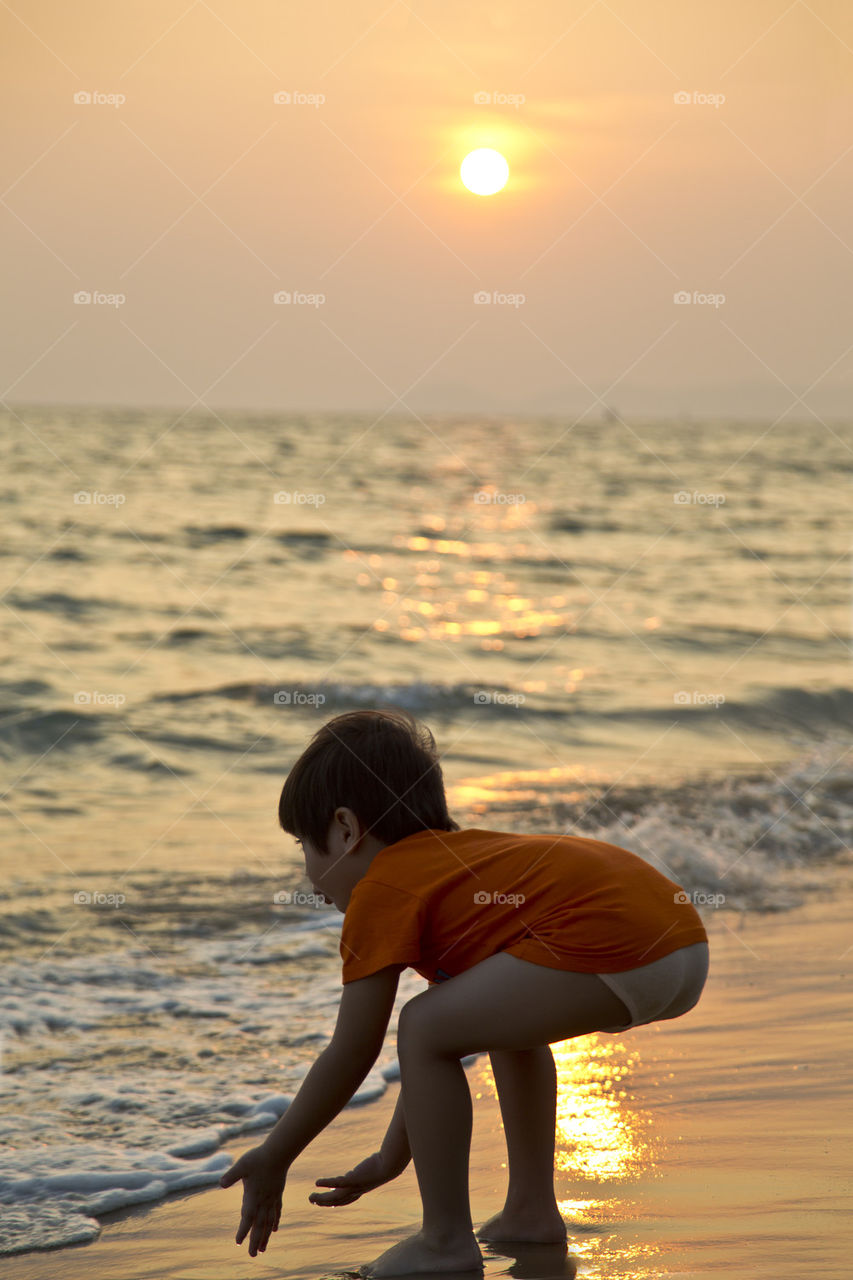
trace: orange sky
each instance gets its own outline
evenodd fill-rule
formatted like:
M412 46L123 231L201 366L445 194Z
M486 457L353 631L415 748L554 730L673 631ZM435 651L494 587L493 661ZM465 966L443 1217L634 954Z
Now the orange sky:
M66 402L300 409L600 413L604 402L625 414L846 415L853 389L853 219L853 9L843 0L694 4L670 2L490 5L435 2L283 4L279 1L22 3L0 7L4 136L0 177L5 288L0 394L7 403ZM510 160L510 184L496 197L471 196L458 181L459 162L475 146L496 146ZM123 301L74 302L80 292ZM80 92L113 100L77 104ZM304 99L276 104L276 92Z

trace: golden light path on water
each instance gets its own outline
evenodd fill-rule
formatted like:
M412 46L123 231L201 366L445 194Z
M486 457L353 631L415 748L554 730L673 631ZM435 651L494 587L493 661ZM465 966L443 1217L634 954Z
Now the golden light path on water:
M371 622L372 629L381 633L394 633L407 642L433 640L454 642L469 637L479 638L483 651L502 651L508 641L576 632L581 617L599 610L593 595L575 586L573 595L544 593L538 598L520 594L513 576L531 565L552 566L552 551L521 522L530 520L536 506L530 502L523 507L501 508L483 533L526 534L530 541L466 540L452 536L445 517L429 513L422 518L424 532L415 536L394 537L392 551L365 555L349 548L343 558L367 562L368 568L356 574L357 585L372 592L380 588L384 615ZM570 694L587 672L574 671L564 687ZM641 621L646 631L659 628L661 619L648 617ZM627 615L635 612L635 601L623 601L621 607ZM521 692L542 691L525 685ZM423 556L412 564L412 553ZM462 532L462 521L456 520L456 527ZM481 523L487 519L481 506Z
M664 1144L655 1134L653 1117L632 1098L629 1079L640 1061L640 1054L621 1040L596 1034L552 1044L558 1079L555 1164L558 1205L567 1224L569 1255L581 1261L584 1277L617 1276L622 1280L643 1280L667 1275L663 1248L654 1242L619 1239L609 1229L631 1218L630 1183L663 1175L657 1170ZM497 1097L493 1074L485 1067L483 1076L493 1096ZM590 1185L586 1196L578 1184Z
M448 789L452 808L460 808L471 814L479 814L491 812L499 805L509 803L516 805L546 803L556 797L567 803L579 803L588 799L588 786L601 780L601 774L588 766L577 765L535 770L517 770L503 771L454 785ZM579 785L582 790L570 789Z

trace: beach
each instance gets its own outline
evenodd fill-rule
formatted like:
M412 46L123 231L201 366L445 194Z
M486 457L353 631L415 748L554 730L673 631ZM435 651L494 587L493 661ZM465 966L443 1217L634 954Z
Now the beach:
M840 1280L848 1275L853 1236L849 1072L853 1041L850 1007L853 960L853 872L849 863L831 870L825 891L795 909L771 914L718 912L708 921L712 968L700 1004L682 1018L617 1034L598 1034L553 1046L559 1072L557 1194L568 1232L568 1249L482 1245L487 1275L623 1277L627 1280L722 1273L765 1280L784 1274ZM378 1146L397 1097L397 1085L372 1104L348 1109L295 1161L285 1192L282 1224L265 1254L252 1259L234 1243L242 1189L208 1190L103 1218L100 1239L88 1244L5 1259L4 1272L11 1280L99 1280L216 1280L220 1277L282 1275L307 1279L356 1270L419 1225L419 1203L413 1165L396 1181L341 1209L323 1208L307 1203L315 1178L343 1173ZM475 1108L470 1180L473 1221L479 1225L501 1207L506 1174L500 1117L487 1057L480 1057L467 1068ZM250 1138L227 1147L234 1158L255 1143Z

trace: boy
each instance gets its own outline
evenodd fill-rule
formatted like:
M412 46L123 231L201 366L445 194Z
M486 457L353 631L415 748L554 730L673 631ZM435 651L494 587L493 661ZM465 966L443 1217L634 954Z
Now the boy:
M279 802L279 823L302 844L307 874L318 892L342 912L343 991L335 1031L288 1108L262 1144L243 1155L220 1180L224 1188L243 1180L242 1216L235 1241L240 1244L250 1230L249 1255L256 1256L279 1226L283 1190L290 1163L351 1099L380 1054L401 971L410 965L431 983L400 1011L397 1046L402 1081L399 1102L380 1150L343 1177L317 1180L332 1190L309 1197L317 1205L343 1205L397 1176L413 1157L423 1205L423 1228L362 1270L373 1277L482 1268L467 1195L472 1104L461 1058L489 1051L507 1141L509 1185L505 1207L477 1233L485 1240L565 1241L566 1233L553 1190L557 1076L549 1044L597 1031L615 1032L684 1013L698 1002L708 970L708 936L685 892L635 854L616 846L580 837L461 830L448 814L440 765L432 733L403 711L366 711L339 715L318 731L287 777Z

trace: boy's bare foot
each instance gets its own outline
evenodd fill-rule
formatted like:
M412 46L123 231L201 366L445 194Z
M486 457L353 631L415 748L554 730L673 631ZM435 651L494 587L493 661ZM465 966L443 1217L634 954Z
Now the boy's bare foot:
M393 1246L374 1261L361 1269L363 1276L373 1278L424 1273L481 1271L483 1267L483 1257L472 1233L439 1244L427 1241L421 1231Z
M541 1243L561 1243L567 1241L567 1233L565 1225L555 1205L550 1209L538 1209L532 1208L528 1211L502 1211L490 1219L476 1232L477 1238L490 1241L521 1241Z

